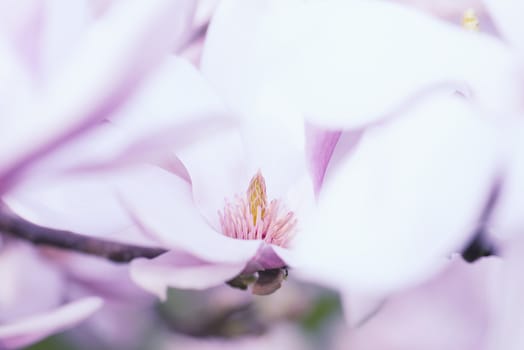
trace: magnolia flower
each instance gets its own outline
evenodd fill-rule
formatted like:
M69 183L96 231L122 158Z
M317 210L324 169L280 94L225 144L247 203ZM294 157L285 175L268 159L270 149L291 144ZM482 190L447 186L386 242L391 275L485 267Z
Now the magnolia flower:
M133 261L132 276L138 284L162 297L166 287L204 288L224 282L240 273L244 274L287 266L302 267L304 273L329 284L362 291L386 292L420 281L443 266L446 254L461 249L473 232L496 173L498 148L491 123L477 116L479 105L494 106L492 79L505 79L508 57L495 39L450 26L393 4L370 1L336 2L259 2L256 7L241 1L223 1L214 15L204 47L201 70L227 106L216 113L235 115L240 121L238 130L206 139L176 153L179 163L173 170L144 168L143 188L123 188L120 196L142 230L172 251L157 259ZM487 46L494 49L472 61L462 53L483 51ZM454 94L458 90L476 96L474 103ZM495 68L487 74L484 69L488 63ZM440 46L440 37L450 39ZM371 26L368 18L379 19ZM275 275L277 285L283 276Z

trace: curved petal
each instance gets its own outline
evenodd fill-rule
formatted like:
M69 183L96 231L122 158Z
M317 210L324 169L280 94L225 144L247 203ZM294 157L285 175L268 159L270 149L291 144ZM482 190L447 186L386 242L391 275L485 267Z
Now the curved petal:
M165 247L186 251L195 256L210 262L229 263L245 262L254 256L262 242L239 240L230 238L213 229L199 212L193 201L190 186L187 182L173 175L162 169L153 167L145 167L140 179L119 183L119 192L123 202L136 222L151 236L157 238Z
M232 264L210 263L183 252L179 251L171 251L152 260L142 259L136 259L131 264L131 277L133 281L146 290L156 295L162 300L166 300L168 287L187 289L206 289L223 284L237 275L245 268L245 262Z
M93 17L87 0L64 3L58 0L52 0L44 2L42 17L42 27L39 33L39 58L38 66L40 78L45 80L50 79L55 75L68 60L71 54L81 42L89 27L93 22Z
M349 337L343 336L345 348L360 350L371 350L390 349L415 350L419 349L434 350L444 349L455 350L465 350L484 349L492 320L492 301L490 291L496 286L496 282L502 263L499 259L492 257L470 264L466 263L460 257L456 257L447 263L446 269L429 281L391 296L377 313L369 321L353 331ZM496 347L496 349L502 349L507 347Z
M77 175L73 174L53 177L47 181L39 181L21 186L4 197L5 202L14 212L28 220L37 224L49 227L68 230L79 233L90 235L106 235L124 230L132 224L122 206L118 197L117 187L118 183L129 177L135 177L132 172L126 169L116 172L93 175Z
M220 131L220 124L213 121L216 120L222 121L226 127L231 125L229 113L221 101L212 89L209 84L195 68L185 60L174 57L168 57L150 76L132 99L117 113L110 117L113 123L124 129L132 138L141 137L145 135L159 133L159 131L168 130L187 123L194 123L198 120L202 121L199 125L201 129L205 129L206 124L211 124L215 132ZM198 133L202 130L196 129L187 134L194 139L198 139ZM176 135L179 139L185 135Z
M119 3L92 27L83 42L71 57L70 61L50 83L44 93L31 103L24 105L10 116L15 120L31 121L26 123L20 123L27 129L23 139L15 139L7 144L11 147L5 151L10 156L0 159L0 168L7 170L0 175L2 179L0 191L5 192L16 180L19 173L34 162L98 123L120 107L141 83L145 75L169 49L170 44L176 39L177 31L173 28L172 13L184 13L182 5L191 6L191 2L183 0L156 0L147 4L140 1Z
M503 45L495 39L478 33L469 33L456 26L448 25L417 11L387 1L260 1L255 5L239 0L226 0L221 3L210 27L202 61L202 70L239 115L257 115L262 105L268 105L277 100L287 116L304 115L315 124L336 128L352 128L381 118L389 111L400 106L416 93L440 83L450 83L449 90L457 89L460 83L469 83L475 95L486 104L496 101L500 109L499 98L507 102L508 96L494 88L502 80L508 85L513 76L507 72L510 56ZM513 105L519 101L518 96L511 96Z
M496 287L492 289L494 310L493 315L492 326L489 331L490 339L486 348L491 350L502 349L515 350L524 347L524 338L519 326L524 320L521 306L523 302L524 282L521 271L521 267L524 262L523 256L524 246L524 236L520 235L507 240L502 247L501 252L503 259L500 271L500 277L497 281Z
M380 291L385 291L415 282L441 267L444 256L462 245L474 228L494 176L497 157L496 136L487 124L483 123L463 101L454 97L443 97L422 101L412 110L393 122L368 130L355 151L338 169L327 184L320 198L317 217L297 239L297 252L301 254L304 265L321 278L327 278L337 285Z
M519 15L519 14L524 13L524 5L521 1L505 0L483 0L484 5L485 5L494 21L497 28L503 35L506 40L522 53L524 49L524 39L522 34L524 30L524 26Z
M0 278L3 282L0 286L0 323L7 323L37 313L45 312L60 305L63 297L64 281L60 271L43 259L38 252L30 246L22 243L8 242L0 251Z
M327 130L316 127L312 125L306 125L306 139L308 163L313 181L316 195L319 192L323 182L327 167L342 133L341 131Z
M489 224L489 233L491 237L501 241L521 234L524 227L524 219L522 212L524 205L524 182L522 181L524 174L524 126L520 122L516 125L506 125L504 132L501 136L501 139L506 141L507 156L506 165L500 196L493 213L493 217Z
M265 179L268 198L280 198L284 196L289 189L307 174L307 166L304 142L296 143L291 135L288 128L282 127L282 123L275 120L267 119L257 119L248 121L243 124L242 133L243 144L246 154L246 160L249 177L243 184L242 193L246 191L249 183L249 179L253 176L260 170ZM304 138L305 131L303 122L292 131L299 133Z
M219 230L218 210L223 210L226 198L233 198L236 194L245 193L251 175L248 171L247 157L239 130L234 129L218 133L196 143L176 153L186 168L191 180L194 202L208 222L217 230Z
M94 297L89 297L68 304L52 311L34 316L11 324L0 326L0 347L4 349L14 349L23 347L40 340L48 336L59 332L74 326L97 311L102 305L102 299Z

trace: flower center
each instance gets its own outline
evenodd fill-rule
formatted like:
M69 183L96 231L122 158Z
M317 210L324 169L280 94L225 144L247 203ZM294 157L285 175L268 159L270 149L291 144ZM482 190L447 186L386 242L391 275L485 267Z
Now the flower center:
M263 240L268 243L284 247L287 247L295 232L297 220L293 212L286 209L280 200L273 199L268 205L265 180L260 171L252 177L245 196L237 195L234 202L226 201L223 213L219 211L219 216L223 235L237 239L254 240Z
M479 21L477 16L474 10L470 8L465 11L462 18L462 25L466 30L473 31L479 31Z

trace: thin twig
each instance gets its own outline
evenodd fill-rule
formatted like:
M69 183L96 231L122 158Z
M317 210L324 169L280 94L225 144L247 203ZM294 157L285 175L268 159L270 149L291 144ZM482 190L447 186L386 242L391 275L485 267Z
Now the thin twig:
M37 245L45 245L82 253L106 258L114 262L123 263L127 263L138 257L151 258L157 257L167 251L161 248L147 247L122 243L94 237L82 235L68 231L48 228L34 224L12 214L0 211L0 232L10 235L17 238L29 241Z

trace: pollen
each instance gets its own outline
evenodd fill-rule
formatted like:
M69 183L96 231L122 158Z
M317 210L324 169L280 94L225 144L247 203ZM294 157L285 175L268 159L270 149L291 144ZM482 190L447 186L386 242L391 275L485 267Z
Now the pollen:
M265 180L260 171L252 177L245 195L236 195L233 201L226 200L223 211L218 211L222 232L223 234L231 238L248 240L262 240L268 243L284 247L288 246L296 231L297 221L295 214L291 211L287 210L281 200L275 199L268 203Z
M462 27L469 31L479 31L479 21L477 16L474 10L470 8L465 11L462 18Z

